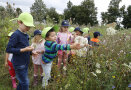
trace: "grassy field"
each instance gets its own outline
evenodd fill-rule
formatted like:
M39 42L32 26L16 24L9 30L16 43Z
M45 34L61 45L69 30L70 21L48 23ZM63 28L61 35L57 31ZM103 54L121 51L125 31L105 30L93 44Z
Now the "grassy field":
M67 69L66 75L63 74L63 70L59 72L56 65L57 61L57 58L54 60L52 70L52 74L51 72L52 78L49 84L46 88L46 90L111 90L114 85L116 90L130 90L130 88L128 88L128 84L131 83L131 29L126 30L118 31L116 35L111 36L107 36L106 33L106 27L102 26L101 27L97 26L98 27L92 27L90 30L91 37L94 31L100 31L103 35L100 39L102 42L100 46L101 47L95 48L93 50L93 56L90 51L88 51L87 56L88 57L82 58L73 56L71 59L73 61L72 64L68 64ZM0 69L1 67L0 74L0 90L13 90L11 83L11 80L9 74L8 69L4 67L4 57L6 45L8 41L6 35L12 30L16 30L17 26L6 21L2 21L4 22L0 22ZM41 88L41 83L36 87L32 87L33 75L33 65L30 59L29 72L30 86L30 90L43 90L42 86ZM33 34L34 29L32 29L28 32L30 36ZM43 26L37 25L36 29L37 28L43 28Z

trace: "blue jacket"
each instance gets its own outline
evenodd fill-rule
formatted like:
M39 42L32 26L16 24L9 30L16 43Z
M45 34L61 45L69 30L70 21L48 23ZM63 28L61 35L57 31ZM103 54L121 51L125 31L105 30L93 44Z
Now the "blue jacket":
M11 61L13 64L13 66L15 66L28 65L29 64L30 56L30 52L25 52L21 53L20 50L21 49L26 47L29 46L29 36L26 34L25 34L18 30L16 30L12 35L10 38L10 39L7 46L6 51L8 53L13 53L13 57Z

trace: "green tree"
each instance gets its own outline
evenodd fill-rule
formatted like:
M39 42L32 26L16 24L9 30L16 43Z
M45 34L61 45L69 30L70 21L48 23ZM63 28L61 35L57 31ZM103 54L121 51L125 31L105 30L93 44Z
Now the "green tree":
M57 13L55 8L51 7L50 9L47 9L47 14L49 17L47 18L50 18L53 23L59 23L59 14Z
M108 23L107 19L108 17L108 13L106 12L102 12L101 15L102 20L102 24L104 24Z
M92 26L96 24L98 24L97 17L97 8L95 7L94 0L85 0L81 3L82 9L81 7L81 12L83 12L82 15L84 12L84 16L83 14L81 18L83 18L81 22L82 22L86 25L90 24Z
M4 19L6 15L6 11L4 7L2 6L0 6L0 15L1 19Z
M30 9L32 16L33 14L34 20L41 22L43 21L43 20L46 16L47 9L46 11L46 6L42 0L35 0L35 1Z
M20 16L18 15L23 12L22 11L20 8L16 8L16 16Z
M124 26L124 28L131 28L131 5L129 5L127 9L127 10L123 16L123 20L122 23Z
M111 0L109 6L108 7L108 11L107 12L103 12L101 13L102 17L102 22L108 24L106 23L110 23L117 22L117 18L121 17L120 16L120 14L119 3L123 0Z
M96 24L98 24L97 17L97 8L95 7L94 0L85 0L80 4L82 5L75 6L75 5L70 8L71 9L68 8L64 10L65 19L70 19L71 18L73 23L75 24L79 23L78 24L82 25L83 24L87 25L90 24L92 26ZM69 6L68 4L67 6Z
M73 6L73 3L69 0L69 2L67 4L67 9L64 9L64 13L65 19L71 19L71 10Z
M6 11L7 16L12 17L16 16L15 15L15 7L14 9L15 4L13 2L13 6L7 2Z
M72 9L70 8L74 5L73 4L70 0L69 1L67 4L67 8L70 9Z

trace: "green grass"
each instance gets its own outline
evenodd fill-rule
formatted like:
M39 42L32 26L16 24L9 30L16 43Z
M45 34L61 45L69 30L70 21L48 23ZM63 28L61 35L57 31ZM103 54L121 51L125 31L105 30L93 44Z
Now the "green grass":
M131 81L131 68L127 68L129 67L123 65L125 62L128 66L130 62L131 64L131 39L124 39L126 38L124 37L129 36L131 38L131 29L127 30L119 31L116 35L112 36L107 36L106 33L106 27L102 26L98 26L96 27L92 27L90 30L91 37L94 31L100 31L103 35L100 39L103 43L97 48L93 48L93 55L91 55L88 51L87 57L83 58L77 57L73 57L71 58L75 61L71 64L68 64L66 75L63 74L64 70L58 71L57 66L57 57L53 63L52 71L51 76L52 74L52 79L46 89L47 90L111 90L113 85L116 87L116 90L129 90L128 85ZM0 40L1 43L0 46L0 90L13 90L10 77L9 74L8 69L4 67L4 57L6 45L8 41L6 36L8 32L9 32L13 29L14 31L17 27L16 25L8 23L9 22L3 22L6 24L6 28L1 26L0 31L0 37L2 37ZM29 67L29 71L30 87L29 85L30 90L44 90L42 87L40 81L39 84L36 88L32 86L33 78L33 67L32 63L30 63ZM33 34L34 29L32 29L28 32L29 36ZM100 68L96 68L96 63L100 63ZM100 69L101 73L96 73L96 69ZM45 26L38 25L36 28L40 28ZM92 74L95 72L96 76ZM86 26L81 26L84 27Z

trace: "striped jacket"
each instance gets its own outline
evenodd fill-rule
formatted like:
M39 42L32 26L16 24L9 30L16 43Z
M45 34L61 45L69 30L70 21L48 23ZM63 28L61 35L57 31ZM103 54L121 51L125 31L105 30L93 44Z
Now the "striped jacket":
M45 51L43 55L42 56L42 60L44 63L48 63L52 61L54 61L52 60L56 57L58 49L59 50L71 50L70 47L70 45L68 44L62 44L62 45L55 43L57 42L50 41L46 41L45 44Z

